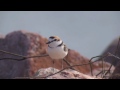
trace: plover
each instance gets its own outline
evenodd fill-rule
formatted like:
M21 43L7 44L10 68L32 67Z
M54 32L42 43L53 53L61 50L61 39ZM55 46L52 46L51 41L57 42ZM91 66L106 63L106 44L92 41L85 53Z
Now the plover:
M65 42L64 44L63 41L57 36L50 36L47 43L45 44L48 44L47 51L48 55L52 58L53 62L53 69L54 67L54 60L60 60L61 58L61 62L62 68L63 70L63 59L70 67L70 63L67 63L69 62L64 59L67 55L68 54L68 50L71 50L69 49L68 49L66 45L65 46ZM73 68L72 67L72 69L73 69Z

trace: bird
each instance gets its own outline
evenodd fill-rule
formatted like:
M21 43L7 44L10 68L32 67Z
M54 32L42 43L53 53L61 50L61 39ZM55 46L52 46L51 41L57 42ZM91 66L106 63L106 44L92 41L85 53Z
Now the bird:
M68 51L71 49L68 49L68 48L62 40L63 39L59 39L61 38L57 36L51 36L48 38L48 42L45 44L48 44L48 46L46 50L48 55L50 56L53 61L53 67L54 69L54 60L61 60L62 70L63 68L63 59L69 66L70 64L71 63L67 63L69 62L64 59L68 54ZM53 70L53 71L54 71L55 70Z

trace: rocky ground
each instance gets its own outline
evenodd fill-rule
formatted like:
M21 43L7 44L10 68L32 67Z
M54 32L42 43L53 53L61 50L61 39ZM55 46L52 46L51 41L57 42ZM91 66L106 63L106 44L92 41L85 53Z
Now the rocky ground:
M0 78L7 79L11 79L19 77L23 78L28 77L40 78L41 76L45 76L51 73L52 72L50 67L52 67L52 60L49 56L41 57L28 58L21 61L13 60L11 59L23 59L23 57L22 56L12 55L8 53L6 54L5 52L1 51L2 50L17 54L25 56L36 56L45 55L46 53L46 49L47 45L45 44L47 41L48 40L44 37L38 34L32 32L28 32L24 30L20 30L9 33L5 36L0 34ZM95 75L99 73L102 69L102 65L100 61L98 62L92 64L93 75L95 76L91 76L91 74L90 65L87 65L74 67L76 71L68 69L63 71L62 72L52 76L48 77L48 79L54 78L61 79L69 79L73 78L84 79L96 79ZM76 51L71 49L65 59L72 65L80 64L84 64L89 63L89 59ZM59 61L55 61L55 68L54 66L55 71L57 71L61 70L61 60L57 60ZM108 67L109 69L110 63L106 63L104 66L107 71ZM64 68L69 66L64 62ZM112 70L114 70L114 67L112 67ZM100 77L97 77L97 79L100 79ZM5 59L5 58L9 58L10 59ZM37 73L39 74L36 74ZM38 76L35 76L36 75Z
M50 67L48 68L43 68L38 70L33 76L34 77L17 77L14 79L27 79L25 78L30 79L99 79L97 78L94 76L87 75L71 69L66 69L60 72L60 70ZM100 79L102 78L98 78Z

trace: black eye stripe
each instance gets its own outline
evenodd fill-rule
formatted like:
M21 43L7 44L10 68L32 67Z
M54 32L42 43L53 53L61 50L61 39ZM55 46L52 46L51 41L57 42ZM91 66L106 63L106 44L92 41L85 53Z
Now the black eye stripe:
M56 39L55 39L50 42L50 43L54 41L56 41Z
M55 41L61 41L57 39L53 39L55 40L50 41L50 43L54 42Z
M57 46L58 47L62 46L63 44L63 40L62 43Z

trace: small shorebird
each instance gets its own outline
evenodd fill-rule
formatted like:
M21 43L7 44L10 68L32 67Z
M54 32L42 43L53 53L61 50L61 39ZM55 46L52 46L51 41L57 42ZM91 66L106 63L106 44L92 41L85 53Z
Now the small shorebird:
M67 47L63 42L58 36L50 36L47 43L45 44L48 44L47 52L49 56L53 59L53 69L54 67L54 60L58 60L62 59L61 61L62 67L63 70L63 60L70 66L70 63L64 59L65 57L66 55L67 57L68 51L69 49ZM73 69L73 68L72 67L72 69Z

